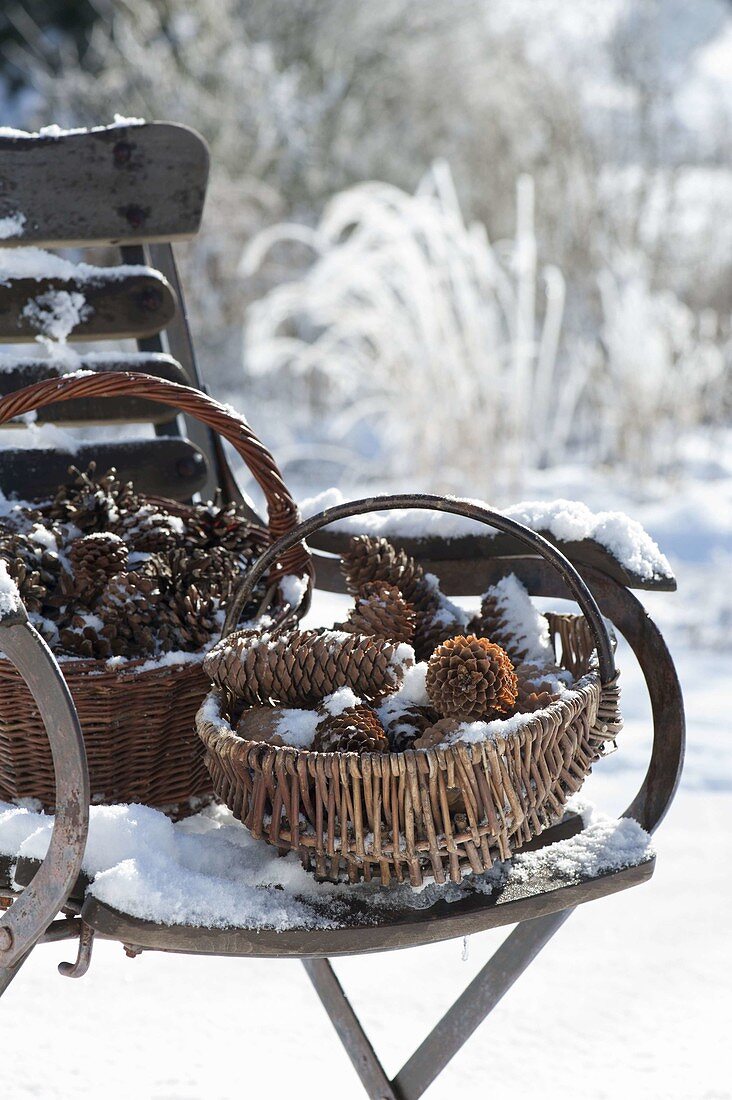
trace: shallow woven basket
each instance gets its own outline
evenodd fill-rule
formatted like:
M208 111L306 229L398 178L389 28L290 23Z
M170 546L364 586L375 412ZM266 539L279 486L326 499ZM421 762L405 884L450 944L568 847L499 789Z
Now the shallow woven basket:
M576 678L573 692L536 715L529 715L514 734L479 743L457 743L425 750L383 754L321 753L246 741L231 730L224 695L214 689L197 715L197 724L215 791L252 833L283 850L297 850L304 865L320 878L348 878L351 883L378 877L383 885L406 880L420 886L425 871L438 882L461 880L464 869L480 874L561 818L566 799L579 789L607 741L613 740L620 728L617 680L611 641L592 594L566 558L545 539L505 516L465 502L429 497L382 497L339 506L313 517L268 550L253 567L229 609L224 633L233 629L240 607L276 555L330 522L376 509L422 506L464 515L511 533L558 568L585 615L548 615L551 634L560 644L559 662ZM464 808L454 810L460 795Z
M203 655L192 654L186 664L150 666L151 662L140 658L110 669L104 660L64 658L60 664L77 708L85 742L93 801L97 803L142 802L181 817L212 792L212 783L203 762L203 751L195 732L195 713L209 685L201 666ZM197 390L134 372L107 372L82 377L71 375L34 384L0 400L0 423L51 403L72 398L134 396L166 404L200 420L231 443L248 466L266 496L269 528L256 528L264 547L293 528L298 518L297 509L273 459L242 418ZM9 660L0 657L0 800L37 799L52 812L55 800L54 770L49 742L37 707L25 683ZM273 581L284 572L299 575L309 571L309 554L298 546L293 558L288 550L270 571ZM154 498L181 516L187 506Z

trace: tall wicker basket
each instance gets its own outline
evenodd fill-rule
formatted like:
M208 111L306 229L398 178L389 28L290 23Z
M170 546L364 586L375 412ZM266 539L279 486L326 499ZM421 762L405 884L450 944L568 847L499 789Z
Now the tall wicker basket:
M195 730L195 714L208 686L201 667L202 656L192 654L190 662L166 666L139 659L111 668L101 659L62 659L62 669L77 708L85 742L94 803L141 802L181 815L199 799L211 794L212 787ZM0 400L0 423L52 403L73 398L135 396L171 406L196 418L230 442L248 466L263 491L268 507L268 529L257 528L263 547L290 531L299 519L296 506L273 459L242 418L197 390L142 374L111 372L97 375L73 376L39 382ZM24 682L10 662L0 656L0 800L37 799L48 810L54 809L55 789L51 750L37 706ZM309 555L299 546L285 553L269 572L273 580L286 572L301 575L309 571ZM165 501L166 506L179 515L185 513L185 505Z
M467 502L422 496L396 496L346 503L314 516L268 549L250 570L228 613L224 634L235 626L237 610L278 555L330 522L376 509L426 507L466 516L508 532L556 566L584 614L549 616L550 630L561 646L561 661L576 679L572 693L521 723L515 733L480 743L457 743L425 750L381 754L321 753L246 741L232 730L227 700L220 691L212 690L196 719L216 793L252 833L281 849L297 850L304 866L321 878L347 877L352 882L377 878L384 884L406 880L420 886L426 871L438 882L461 880L464 869L482 873L560 818L568 796L578 790L607 741L614 739L621 725L613 650L607 629L591 593L567 559L541 536L500 514Z

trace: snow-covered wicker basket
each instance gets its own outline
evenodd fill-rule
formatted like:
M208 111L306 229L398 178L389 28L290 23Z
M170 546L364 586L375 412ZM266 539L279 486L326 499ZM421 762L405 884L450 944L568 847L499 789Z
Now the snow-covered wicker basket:
M171 659L114 661L72 658L62 661L62 669L77 708L85 742L92 796L95 803L140 802L181 815L213 791L195 728L195 715L209 684L202 670L203 653L182 655L179 662ZM136 372L107 372L98 374L79 373L36 383L0 400L0 423L58 401L76 398L134 396L168 405L196 418L230 442L248 466L263 491L268 506L268 529L259 529L263 547L292 529L299 515L274 460L241 417L199 391ZM0 655L0 800L36 799L49 811L54 808L55 786L52 756L41 716L27 685L12 664ZM310 574L310 556L299 544L272 565L271 576ZM186 506L164 500L165 507L182 516Z
M544 710L523 716L506 736L475 743L462 742L400 753L322 753L247 741L233 732L223 692L212 690L198 714L197 723L216 793L252 833L283 850L297 850L304 866L321 878L347 877L352 882L379 878L384 885L405 880L418 887L426 872L438 882L461 881L463 869L483 873L560 818L567 798L578 790L605 746L620 731L619 696L611 639L592 594L568 560L545 539L503 515L464 501L413 495L376 498L337 506L312 517L265 552L248 574L228 613L224 634L234 628L239 608L278 555L330 522L373 510L421 506L464 515L512 534L558 568L584 615L548 615L550 633L560 647L559 660L575 679L572 689Z

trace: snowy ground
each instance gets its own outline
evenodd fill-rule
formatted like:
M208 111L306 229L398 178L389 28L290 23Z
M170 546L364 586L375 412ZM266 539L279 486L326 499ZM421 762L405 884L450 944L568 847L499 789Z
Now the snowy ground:
M652 1100L721 1100L732 1095L728 1071L728 1013L732 1010L730 908L732 753L727 712L732 656L719 648L729 626L730 507L732 482L725 480L687 487L668 500L631 508L656 536L679 573L680 593L645 599L671 643L685 690L689 731L687 767L681 791L657 836L658 866L651 883L579 909L426 1095L433 1097L480 1097L497 1088L517 1098L648 1098ZM70 956L69 944L37 949L0 1004L0 1025L12 1098L149 1098L153 1100L228 1100L242 1096L359 1097L359 1084L301 967L296 963L144 955L128 961L118 945L99 944L89 974L77 983L56 976L55 963ZM459 941L393 954L338 961L335 966L390 1074L396 1070L507 933L500 930L471 938L466 962ZM619 812L637 790L648 748L648 710L637 670L621 650L626 726L618 752L600 764L583 791L605 810ZM595 507L619 506L587 483L564 489Z

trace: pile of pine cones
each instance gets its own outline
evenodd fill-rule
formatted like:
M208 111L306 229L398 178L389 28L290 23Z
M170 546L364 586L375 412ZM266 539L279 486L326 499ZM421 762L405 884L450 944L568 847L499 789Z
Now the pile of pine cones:
M239 577L266 545L266 536L232 505L208 504L182 509L180 516L136 493L131 484L118 481L114 469L98 477L93 463L83 472L71 466L69 483L61 485L52 499L33 505L19 504L0 517L0 558L4 560L35 625L59 654L97 659L154 657L173 650L195 652L204 647L221 628L225 605Z
M287 744L287 708L315 711L312 749L321 752L384 752L433 747L452 734L464 722L501 718L546 707L557 698L542 681L542 671L525 663L526 655L512 634L498 601L489 593L483 600L480 612L470 621L442 595L433 577L427 577L418 562L383 538L353 537L341 563L348 589L355 601L347 619L328 630L285 631L275 635L250 630L235 632L212 649L203 667L226 696L238 734L247 740L279 745ZM410 704L398 709L390 699L401 686L405 669L413 662L412 651L418 661L427 661L426 684L429 705ZM351 705L334 705L331 696L350 692Z

